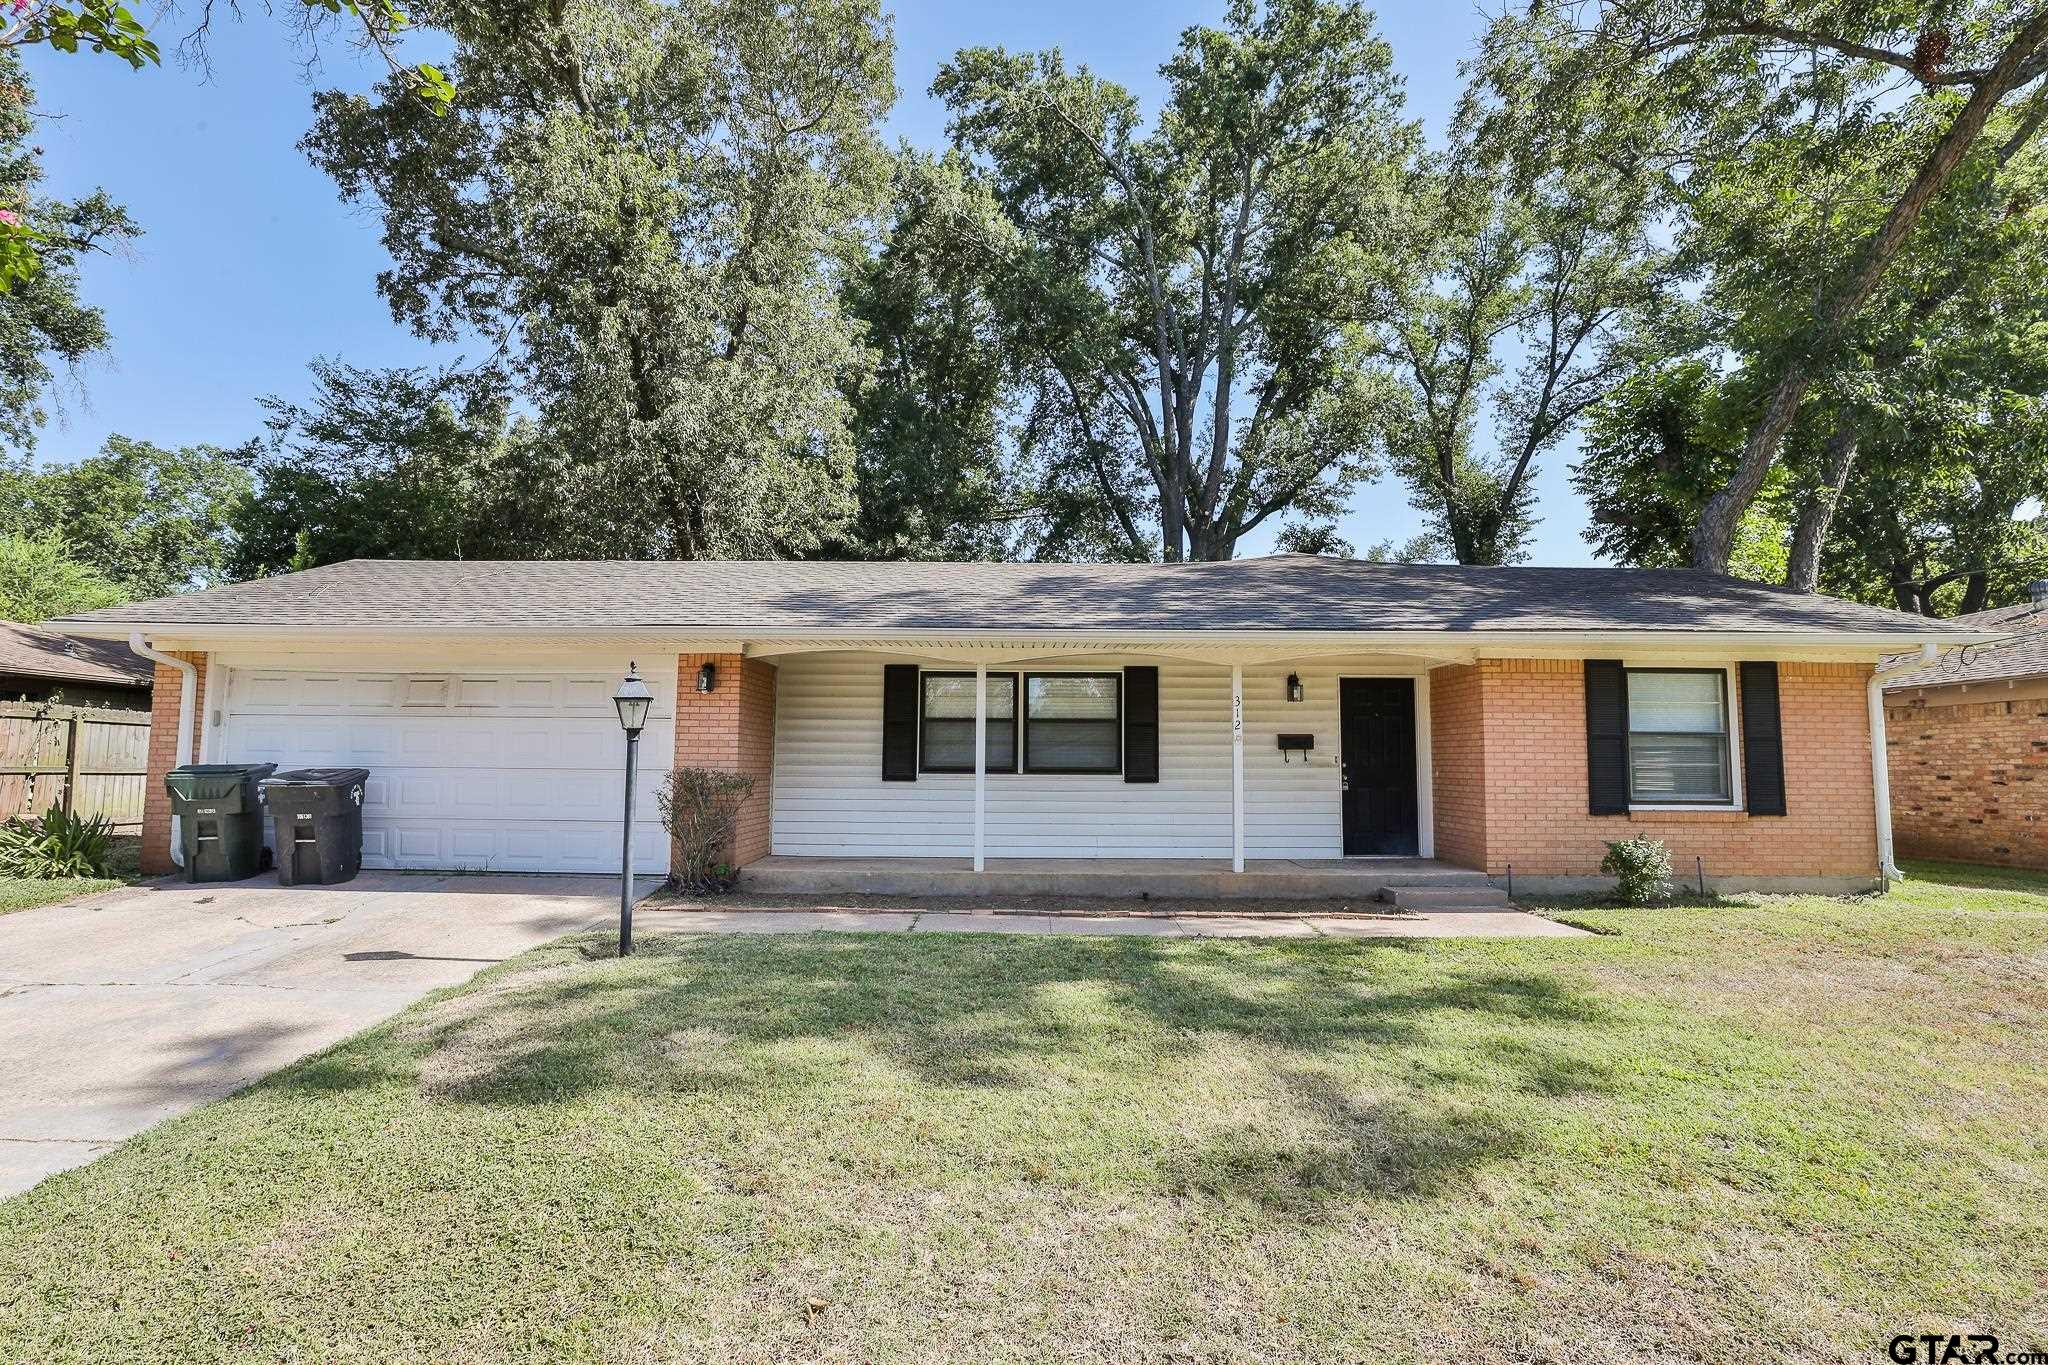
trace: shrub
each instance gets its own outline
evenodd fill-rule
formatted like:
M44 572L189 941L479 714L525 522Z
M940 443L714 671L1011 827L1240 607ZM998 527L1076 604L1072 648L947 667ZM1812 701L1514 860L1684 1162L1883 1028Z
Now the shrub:
M68 878L111 878L112 824L105 816L81 817L52 806L39 817L16 818L0 826L0 875L41 880Z
M752 776L725 771L686 767L672 771L656 794L662 821L671 838L672 858L671 881L681 889L721 891L731 888L737 872L727 861L740 809L756 785Z
M1672 865L1669 852L1663 841L1646 836L1607 843L1608 850L1600 866L1601 872L1617 879L1617 896L1625 904L1644 905L1667 900L1671 892Z

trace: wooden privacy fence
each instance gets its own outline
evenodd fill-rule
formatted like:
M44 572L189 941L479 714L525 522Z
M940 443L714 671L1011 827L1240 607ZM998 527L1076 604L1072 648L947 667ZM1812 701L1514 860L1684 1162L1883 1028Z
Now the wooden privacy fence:
M16 702L0 704L0 820L39 813L55 805L82 815L104 815L125 833L140 829L146 780L150 715L146 712Z

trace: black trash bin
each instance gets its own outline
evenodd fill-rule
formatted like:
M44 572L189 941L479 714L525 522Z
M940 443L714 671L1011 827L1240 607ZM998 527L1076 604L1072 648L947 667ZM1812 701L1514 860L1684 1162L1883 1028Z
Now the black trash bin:
M270 808L275 825L273 842L279 882L283 885L344 883L360 872L362 845L362 807L369 771L361 768L321 768L282 771L260 782L260 797Z
M257 784L275 770L275 764L190 764L172 769L164 778L174 814L178 817L185 876L190 882L217 882L247 879L261 870L264 845L262 808Z

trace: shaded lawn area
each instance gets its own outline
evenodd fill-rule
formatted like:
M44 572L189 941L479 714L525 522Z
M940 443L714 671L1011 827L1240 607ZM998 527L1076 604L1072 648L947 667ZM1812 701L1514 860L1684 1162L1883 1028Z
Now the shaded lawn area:
M623 963L595 935L540 950L0 1207L0 1353L25 1359L1357 1359L1376 1352L1482 1360L1877 1359L1898 1332L1995 1331L2008 1350L2048 1344L2047 917L2040 879L2020 895L1916 881L1885 898L1759 900L1694 910L1573 912L1617 934L1579 940L1237 941L931 935L651 936Z

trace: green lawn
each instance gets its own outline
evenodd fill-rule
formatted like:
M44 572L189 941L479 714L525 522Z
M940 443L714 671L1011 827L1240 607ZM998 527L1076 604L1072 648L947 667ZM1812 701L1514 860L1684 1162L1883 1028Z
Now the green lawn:
M109 870L115 874L110 878L70 878L46 880L0 876L0 915L50 904L79 896L113 889L139 878L139 836L121 835L114 838Z
M2048 1342L2048 882L1987 889L1916 880L1885 898L1764 900L1680 911L1574 910L1612 933L1577 940L1360 942L871 936L645 938L641 956L618 962L596 937L543 949L0 1207L0 1353L25 1359L1208 1360L1415 1358L1478 1360L1879 1360L1897 1332L1995 1331L2009 1351Z
M86 894L113 889L124 884L120 879L73 878L46 880L0 877L0 914L29 909Z

